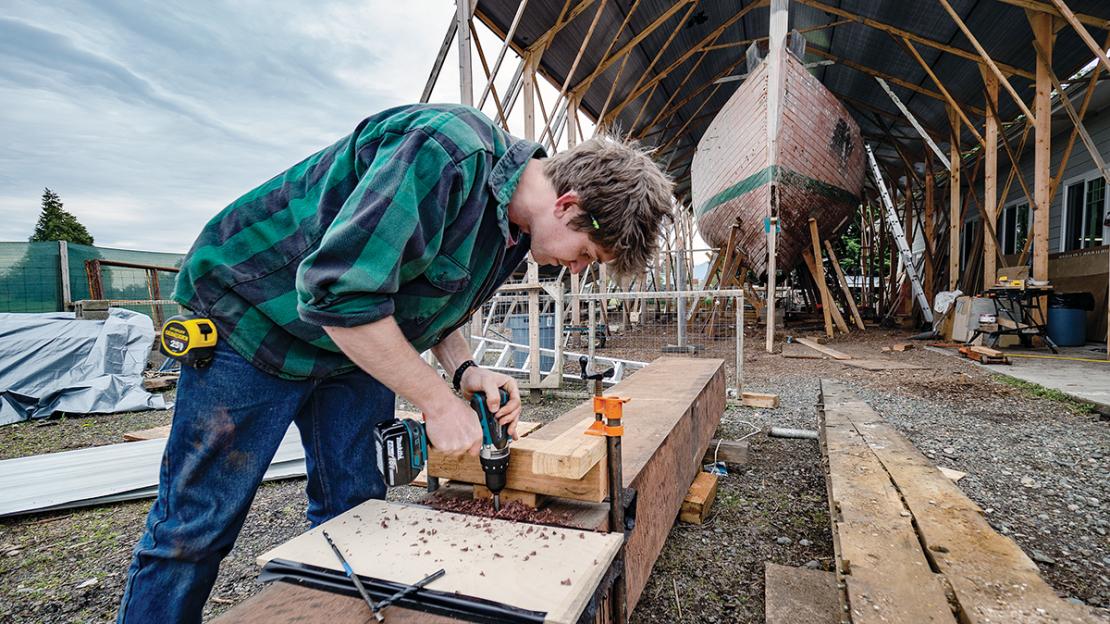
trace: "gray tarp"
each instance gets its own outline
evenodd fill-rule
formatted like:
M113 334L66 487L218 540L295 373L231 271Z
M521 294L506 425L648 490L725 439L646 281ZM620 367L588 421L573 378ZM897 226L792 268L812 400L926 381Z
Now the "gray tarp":
M0 314L0 425L47 416L57 411L81 414L163 409L168 407L162 396L149 394L142 386L142 376L154 338L153 324L149 316L123 309L111 309L106 320L76 320L73 313Z

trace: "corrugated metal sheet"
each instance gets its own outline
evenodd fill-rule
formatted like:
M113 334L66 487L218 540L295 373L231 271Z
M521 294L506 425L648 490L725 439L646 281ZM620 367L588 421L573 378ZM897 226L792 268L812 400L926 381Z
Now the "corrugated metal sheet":
M124 443L0 461L0 517L74 507L78 507L151 497L156 495L162 456L166 443L165 438L152 440ZM282 441L264 479L273 480L306 475L303 446L296 428L291 426Z
M831 28L804 33L809 45L935 91L930 78L902 46L885 32L851 21ZM1033 72L1036 67L1030 27L1023 9L993 0L949 0L993 59ZM822 0L827 4L973 53L972 47L940 4L934 1L874 0ZM746 45L713 50L694 71L698 53L662 80L639 125L659 112L673 93L677 103L743 56ZM656 76L709 33L756 0L732 1L702 0L647 77ZM645 142L659 145L691 119L678 143L683 150L697 144L707 124L740 83L732 82L715 91L711 87L680 108L668 131L651 135ZM937 73L959 103L982 108L984 104L982 79L974 62L918 44L918 51ZM868 103L898 117L899 113L872 77L841 64L813 69L824 85L836 94ZM541 71L561 85L573 62L600 1L596 1L556 35L541 61ZM636 0L608 0L596 31L570 84L575 85L597 67L601 56ZM617 103L630 93L685 12L685 8L638 44L616 86L614 99ZM526 48L553 26L565 2L530 2L513 43ZM924 125L942 134L949 132L945 103L899 86L892 87ZM1058 76L1067 76L1093 57L1072 29L1064 27L1056 41L1052 63ZM716 43L736 42L767 36L769 9L758 7L724 31ZM614 50L625 44L673 5L673 0L641 0ZM479 0L478 15L503 33L507 29L521 0ZM593 118L600 112L620 64L616 62L587 90L581 106ZM843 19L794 0L791 4L790 28L799 30ZM1073 11L1110 19L1110 4L1104 0L1068 0ZM883 136L871 113L849 106L865 135ZM645 96L619 114L618 124L627 131L633 124ZM1014 118L1020 110L1002 90L999 110L1004 119ZM1016 91L1031 100L1031 80L1012 78ZM686 168L678 167L679 190L686 188ZM915 149L922 149L911 129L903 132ZM1106 33L1095 30L1093 36L1100 42ZM969 133L964 136L965 145L974 140ZM570 0L572 9L581 0ZM679 156L676 164L689 160Z

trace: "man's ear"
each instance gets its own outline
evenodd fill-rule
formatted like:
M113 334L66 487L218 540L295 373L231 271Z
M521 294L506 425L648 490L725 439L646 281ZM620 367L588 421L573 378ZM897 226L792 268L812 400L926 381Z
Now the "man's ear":
M580 206L578 193L574 189L561 195L555 200L554 209L554 214L556 218L562 218L566 213L574 208Z

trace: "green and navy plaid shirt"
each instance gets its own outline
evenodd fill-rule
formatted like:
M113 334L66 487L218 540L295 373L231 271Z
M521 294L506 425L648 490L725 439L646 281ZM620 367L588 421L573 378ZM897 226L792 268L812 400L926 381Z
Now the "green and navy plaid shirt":
M457 105L410 105L387 110L361 121L352 134L285 171L232 203L207 224L181 266L173 299L216 322L221 339L262 370L290 379L321 378L355 368L323 330L321 326L358 326L393 315L407 339L420 351L435 345L467 320L473 309L489 298L529 251L529 238L510 226L506 208L529 159L544 156L541 145L509 136L476 109Z

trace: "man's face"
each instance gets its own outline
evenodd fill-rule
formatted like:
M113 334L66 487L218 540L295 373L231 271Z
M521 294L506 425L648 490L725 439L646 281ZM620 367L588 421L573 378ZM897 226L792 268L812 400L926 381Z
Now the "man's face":
M536 262L542 265L563 266L573 273L580 273L593 261L608 262L613 259L613 255L590 239L588 232L575 229L571 222L582 213L576 192L571 191L557 198L552 210L532 225L531 236L531 252Z

